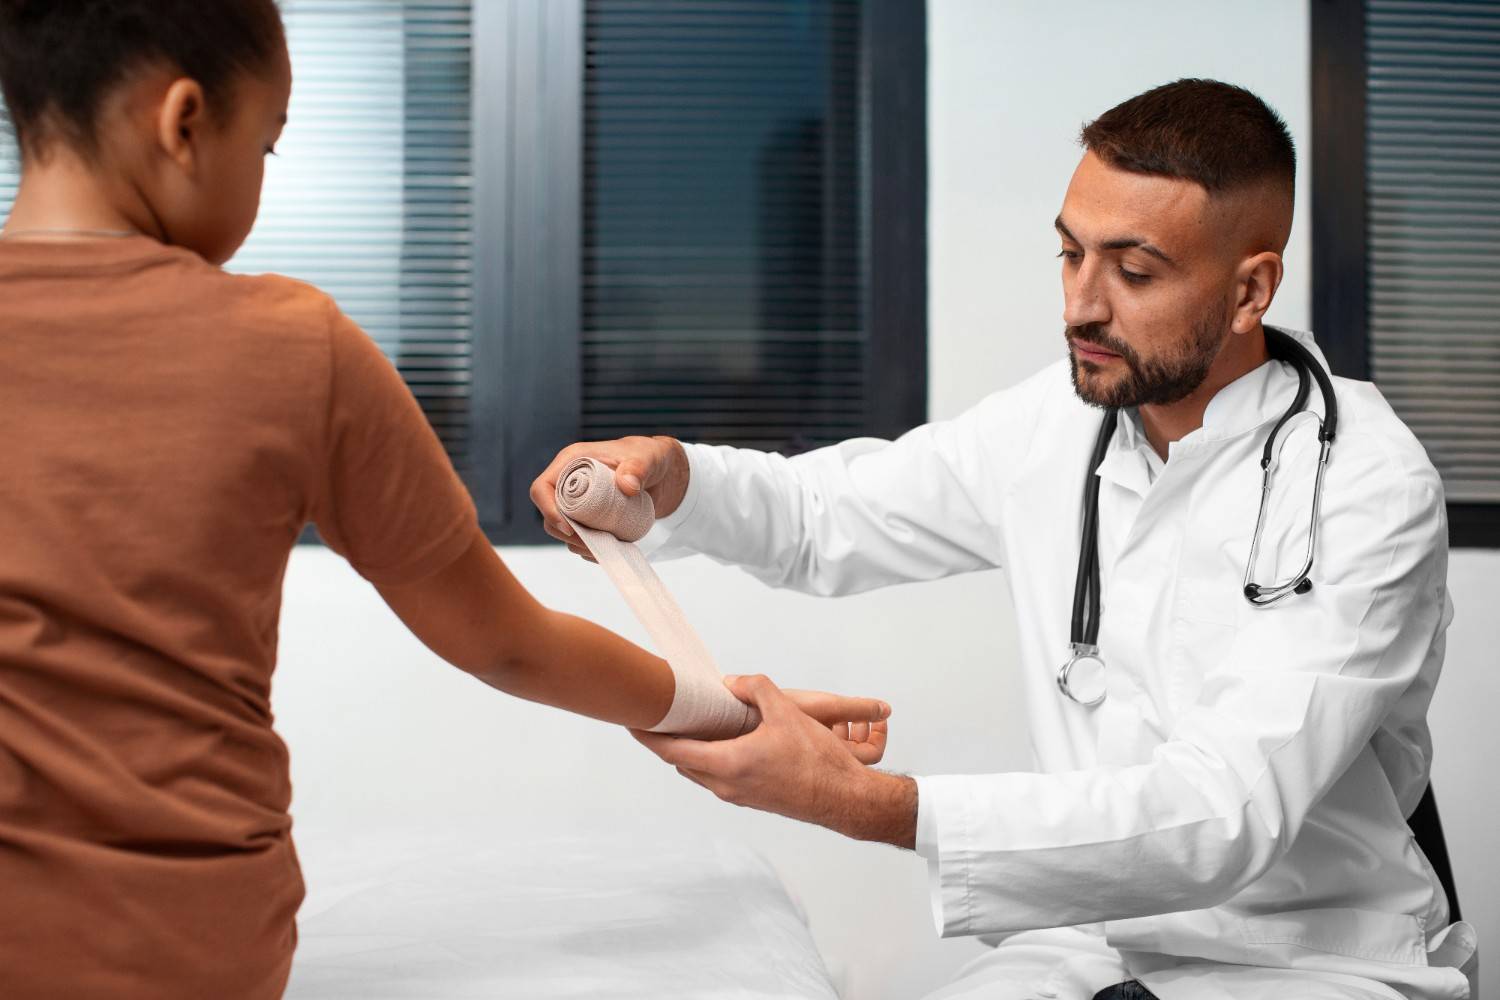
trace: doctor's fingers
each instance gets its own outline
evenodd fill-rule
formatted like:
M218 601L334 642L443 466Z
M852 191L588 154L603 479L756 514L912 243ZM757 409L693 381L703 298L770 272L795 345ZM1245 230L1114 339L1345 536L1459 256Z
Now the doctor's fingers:
M834 735L840 739L842 745L857 761L868 766L878 764L882 759L887 746L888 731L886 722L868 724L868 732L858 739L851 734L845 737L838 726L832 727Z
M563 542L571 553L580 557L589 562L597 562L591 552L577 535L564 535L560 530L549 523L544 523L545 529L548 535L558 541Z
M572 553L590 562L597 561L579 536L572 533L572 527L563 522L558 525L544 521L544 528L547 534L557 541L563 542ZM565 530L569 534L563 534Z
M613 442L581 442L562 448L546 468L532 483L529 491L530 499L542 516L548 533L563 541L568 541L572 535L572 529L566 523L556 505L556 493L557 483L564 469L574 461L581 458L593 458L613 468L618 465L621 458Z
M804 723L811 715L763 674L743 676L726 676L724 682L734 696L743 702L756 708L765 722L776 722L793 724ZM828 707L827 699L837 699L839 696L825 695L821 699L812 699L819 704ZM817 719L825 725L840 718L836 717L827 720ZM871 708L864 705L864 711L868 712ZM849 715L842 715L842 719L848 719Z
M560 451L552 462L531 484L529 492L530 499L542 516L545 528L551 536L567 542L572 531L556 506L556 485L562 469L573 460L573 449L579 446L571 446Z
M632 496L644 489L649 492L662 483L666 476L671 463L673 445L671 439L635 436L618 440L611 443L619 449L619 460L616 469L616 484L627 496Z
M872 698L844 696L823 692L788 689L780 692L803 713L824 725L830 727L845 723L869 723L887 719L891 713L891 707L882 701Z

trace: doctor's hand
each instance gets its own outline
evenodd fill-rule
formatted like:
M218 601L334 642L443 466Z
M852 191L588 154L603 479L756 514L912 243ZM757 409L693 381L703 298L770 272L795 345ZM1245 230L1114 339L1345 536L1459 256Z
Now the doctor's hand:
M881 762L887 743L890 706L873 699L842 696L819 691L781 689L780 693L805 715L827 728L844 749L863 765L871 765ZM737 697L749 704L756 704L744 691L747 683L758 680L754 678L726 677L724 682ZM776 685L767 680L773 691Z
M709 742L632 730L635 738L680 773L727 802L817 824L856 839L881 841L910 849L915 845L917 789L911 778L879 772L860 762L871 757L871 748L884 753L886 722L870 722L870 729L844 733L804 710L798 700L836 697L817 693L782 691L764 676L727 679L732 693L758 709L763 720L756 730L732 740Z
M578 443L563 449L530 487L530 497L542 516L546 533L567 544L574 553L587 558L592 557L558 510L556 504L557 481L566 467L578 458L592 458L614 469L616 485L628 497L644 491L652 498L657 518L667 517L679 507L686 491L690 471L686 454L680 442L673 438L633 436L610 441Z

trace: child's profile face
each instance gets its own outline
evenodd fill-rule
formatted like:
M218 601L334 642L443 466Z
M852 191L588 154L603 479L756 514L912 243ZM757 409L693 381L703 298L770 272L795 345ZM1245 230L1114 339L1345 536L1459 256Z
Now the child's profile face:
M88 144L76 144L55 120L23 146L22 184L6 227L20 218L19 229L74 231L101 229L139 232L193 251L217 265L228 261L248 237L258 213L266 162L285 126L292 81L290 60L283 42L262 66L240 71L222 85L225 91L212 100L200 83L165 62L141 67L102 100Z
M248 237L258 214L267 156L273 151L284 127L292 82L290 63L284 51L271 68L259 74L242 74L217 126L206 130L197 140L192 182L173 186L172 196L164 199L162 223L172 242L187 247L217 265L229 260Z

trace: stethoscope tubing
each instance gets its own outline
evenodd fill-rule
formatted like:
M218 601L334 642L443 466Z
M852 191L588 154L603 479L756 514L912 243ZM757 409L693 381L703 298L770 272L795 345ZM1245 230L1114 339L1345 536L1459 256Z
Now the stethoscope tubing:
M1265 445L1261 463L1263 474L1261 497L1243 584L1243 596L1255 608L1267 608L1312 589L1311 574L1317 543L1325 475L1338 424L1338 404L1329 375L1311 352L1289 335L1272 327L1264 328L1269 356L1292 364L1298 374L1298 388L1293 401L1273 427ZM1261 586L1253 581L1274 475L1285 440L1281 432L1294 417L1309 412L1318 420L1319 456L1312 497L1307 549L1299 572L1284 582ZM1108 408L1096 437L1085 482L1081 543L1070 626L1070 657L1058 671L1057 683L1063 695L1088 708L1103 702L1105 695L1102 686L1097 696L1081 698L1072 685L1073 671L1086 660L1095 660L1102 675L1104 663L1097 644L1102 614L1102 597L1098 554L1099 482L1098 472L1118 424L1118 409ZM1325 406L1322 418L1307 408L1312 382L1316 382Z

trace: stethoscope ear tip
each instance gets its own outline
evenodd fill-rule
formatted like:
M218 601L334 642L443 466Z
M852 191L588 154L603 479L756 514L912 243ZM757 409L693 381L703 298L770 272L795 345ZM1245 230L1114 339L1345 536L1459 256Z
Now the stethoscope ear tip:
M1257 599L1260 595L1260 587L1255 584L1246 584L1243 589L1243 594L1248 600L1253 601Z
M1312 589L1313 585L1310 579L1304 578L1295 588L1295 594L1302 595L1307 593Z

